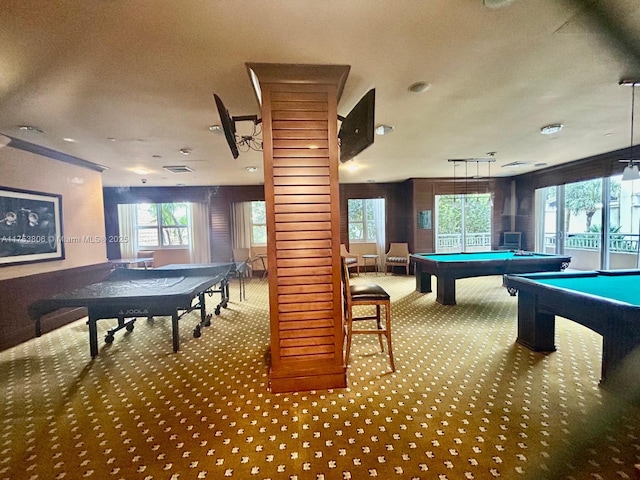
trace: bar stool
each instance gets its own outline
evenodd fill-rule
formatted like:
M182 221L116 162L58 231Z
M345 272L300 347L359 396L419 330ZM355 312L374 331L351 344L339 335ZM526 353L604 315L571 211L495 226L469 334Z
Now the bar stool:
M395 372L395 365L393 357L391 335L390 296L382 287L373 283L350 285L348 267L343 256L341 257L343 293L345 324L346 347L345 364L349 361L352 338L353 334L369 334L378 335L381 350L384 351L383 337L386 337L391 368ZM354 316L353 308L362 306L375 306L375 315ZM375 328L354 328L353 323L367 320L375 320ZM385 308L385 320L383 325L381 315L381 307Z

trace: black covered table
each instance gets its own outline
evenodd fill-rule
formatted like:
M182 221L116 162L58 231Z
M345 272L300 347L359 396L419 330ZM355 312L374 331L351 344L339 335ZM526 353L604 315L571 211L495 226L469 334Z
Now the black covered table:
M113 339L113 334L123 328L132 331L136 317L172 316L173 351L179 351L179 332L178 321L184 315L196 309L200 309L201 321L194 331L194 336L200 336L200 327L207 324L211 316L206 314L205 294L217 285L225 283L234 265L230 263L213 265L197 268L171 268L147 270L116 269L103 281L37 301L29 306L29 315L36 323L36 335L41 336L40 320L42 316L60 308L71 307L87 307L88 313L90 352L92 357L98 355L97 321L101 319L118 318L118 326L108 332L105 339L109 344ZM198 301L194 306L193 299L197 297Z
M205 293L211 294L218 292L220 293L220 302L215 309L215 314L219 316L221 308L226 308L229 300L229 278L237 273L238 266L234 261L227 263L212 263L168 264L158 268L155 270L168 271L183 270L187 269L193 271L198 270L204 275L215 275L220 267L227 268L227 272L224 278L220 281L217 289L213 286L208 289Z

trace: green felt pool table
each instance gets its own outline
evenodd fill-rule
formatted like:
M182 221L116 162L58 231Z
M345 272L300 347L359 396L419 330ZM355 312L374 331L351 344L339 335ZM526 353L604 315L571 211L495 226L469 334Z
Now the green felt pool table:
M524 275L504 275L503 283L512 295L518 294L518 343L536 351L555 351L555 315L560 316L580 324L600 334L603 339L601 376L600 383L606 385L627 356L640 344L640 297L637 293L637 287L640 283L640 270L618 270L614 271L594 271L528 274Z
M431 292L431 275L435 276L437 280L437 290L436 301L444 305L456 305L455 279L481 276L500 275L511 273L520 273L558 271L565 269L571 261L571 257L559 255L516 251L485 251L484 252L452 253L435 254L431 253L411 254L411 260L415 265L416 290L423 293Z

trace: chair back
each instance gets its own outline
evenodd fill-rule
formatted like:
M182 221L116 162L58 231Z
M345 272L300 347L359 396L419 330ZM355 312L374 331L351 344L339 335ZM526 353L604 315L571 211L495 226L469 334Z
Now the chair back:
M396 371L393 357L391 337L390 296L383 288L376 284L365 284L355 285L353 291L349 281L349 271L345 256L341 256L341 266L344 314L343 319L343 328L346 341L345 363L349 363L352 338L353 334L361 334L378 335L380 349L384 352L383 337L387 339L390 362L392 371ZM357 306L370 306L375 307L375 314L355 316L353 308ZM353 323L357 321L368 321L375 321L375 326L371 328L354 328ZM384 307L385 316L383 321L381 314L382 307Z
M343 299L346 308L351 302L350 286L349 281L349 271L345 256L341 256L341 275L342 279Z
M348 257L352 255L347 251L346 245L343 243L341 243L340 246L340 255L343 257Z
M396 257L405 257L408 259L410 254L409 252L408 243L390 243L389 251L387 252L387 256Z
M233 260L236 262L250 262L251 259L250 248L234 248L233 251Z

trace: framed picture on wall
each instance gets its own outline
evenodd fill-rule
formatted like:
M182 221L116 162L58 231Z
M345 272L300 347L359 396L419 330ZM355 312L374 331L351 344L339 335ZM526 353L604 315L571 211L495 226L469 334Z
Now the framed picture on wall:
M432 229L432 212L433 211L429 210L418 211L418 227L421 229Z
M53 260L59 260L64 258L64 245L62 233L62 199L61 195L0 187L0 267L22 263Z

